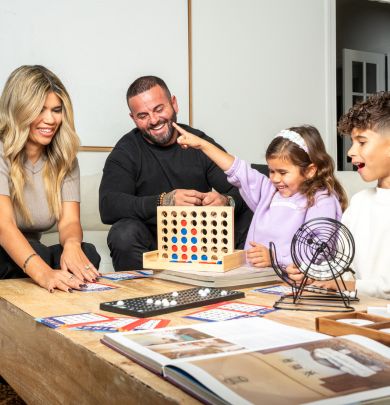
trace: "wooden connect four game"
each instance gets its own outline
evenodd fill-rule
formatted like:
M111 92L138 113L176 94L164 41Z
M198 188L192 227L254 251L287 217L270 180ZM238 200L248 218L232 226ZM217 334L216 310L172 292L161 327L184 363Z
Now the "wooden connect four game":
M157 269L211 271L223 272L241 266L245 261L244 251L234 251L234 207L218 207L170 206L168 207L157 207L157 234L158 250L144 254L144 268Z

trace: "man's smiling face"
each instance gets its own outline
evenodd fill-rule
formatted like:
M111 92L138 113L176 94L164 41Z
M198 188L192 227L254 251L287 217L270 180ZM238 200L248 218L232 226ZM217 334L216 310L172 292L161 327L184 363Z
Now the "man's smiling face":
M172 144L176 141L175 132L171 122L176 122L176 115L178 111L177 101L174 95L170 98L160 86L156 85L148 90L135 96L131 97L128 101L131 116L138 129L140 129L147 141L154 144L162 146L167 146Z

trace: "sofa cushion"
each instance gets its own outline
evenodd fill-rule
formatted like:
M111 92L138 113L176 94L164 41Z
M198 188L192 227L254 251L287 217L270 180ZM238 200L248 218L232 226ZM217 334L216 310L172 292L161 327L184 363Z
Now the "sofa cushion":
M81 198L81 223L84 230L93 230L91 231L103 230L108 231L110 226L104 225L101 221L99 211L99 194L98 192L100 184L101 178L101 174L93 174L95 175L81 176L80 180Z

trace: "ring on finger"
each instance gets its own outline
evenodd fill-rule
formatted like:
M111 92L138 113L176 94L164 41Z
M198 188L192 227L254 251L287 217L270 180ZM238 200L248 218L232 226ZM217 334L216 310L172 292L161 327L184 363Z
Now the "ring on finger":
M84 266L85 270L88 270L92 267L90 265L86 265Z

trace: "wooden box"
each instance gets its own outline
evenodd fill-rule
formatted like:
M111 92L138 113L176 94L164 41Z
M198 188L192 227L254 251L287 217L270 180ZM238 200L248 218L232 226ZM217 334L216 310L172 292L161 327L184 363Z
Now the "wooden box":
M348 313L341 313L319 317L316 318L316 331L333 336L340 336L350 334L362 335L380 342L386 345L390 346L390 318L380 316L372 314L368 314L365 312L352 312ZM366 325L359 325L358 323L366 320L374 322ZM348 319L352 323L346 323L339 321L342 319ZM381 330L383 329L388 329L387 332ZM354 324L354 319L356 323Z

